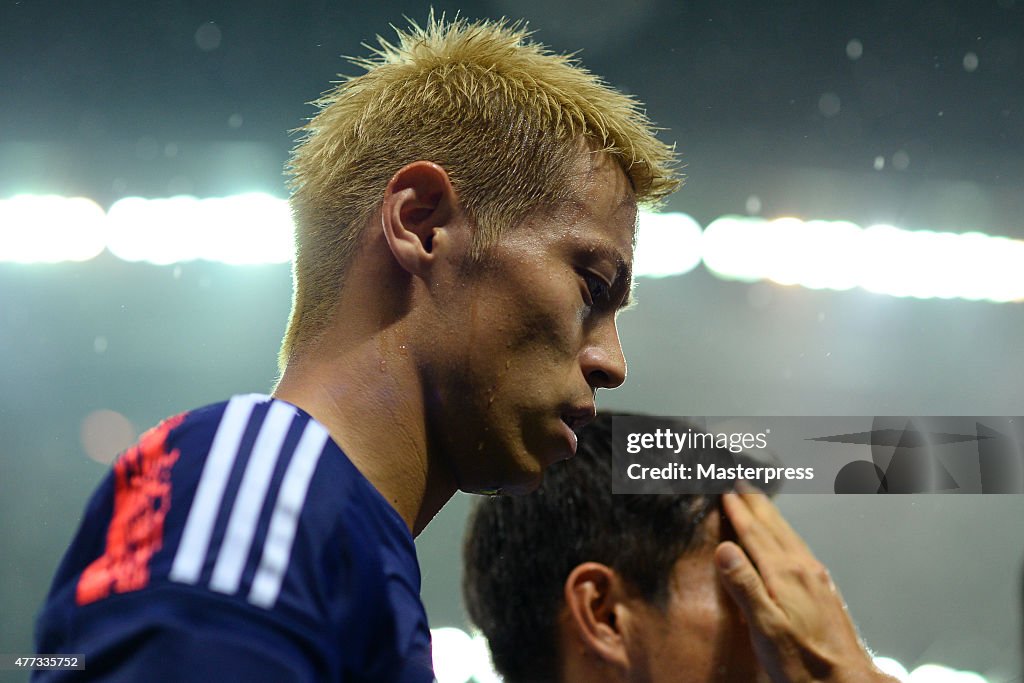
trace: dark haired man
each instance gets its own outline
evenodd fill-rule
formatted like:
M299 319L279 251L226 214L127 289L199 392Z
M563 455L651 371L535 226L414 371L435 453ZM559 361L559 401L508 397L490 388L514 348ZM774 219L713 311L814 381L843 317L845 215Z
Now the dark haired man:
M720 495L612 495L612 418L606 414L580 432L577 457L550 467L541 488L529 496L493 498L482 502L473 515L466 538L464 593L471 618L489 639L495 666L509 683L605 681L751 681L843 683L893 681L876 669L860 641L828 573L763 493L748 488Z

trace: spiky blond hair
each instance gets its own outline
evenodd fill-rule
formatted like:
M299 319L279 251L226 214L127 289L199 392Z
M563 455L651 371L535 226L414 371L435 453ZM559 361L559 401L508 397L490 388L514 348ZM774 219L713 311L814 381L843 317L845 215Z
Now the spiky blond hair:
M432 12L425 28L413 23L392 42L380 37L371 57L350 59L367 73L346 78L314 103L321 109L306 126L287 167L292 191L291 204L296 224L295 289L291 317L279 358L281 370L300 346L316 337L330 321L344 277L365 225L378 208L388 181L401 167L418 160L431 160L446 169L466 214L474 223L473 255L478 256L504 232L538 209L549 208L569 197L573 165L579 157L581 140L616 159L628 175L639 202L654 205L678 186L673 148L657 140L651 123L635 100L612 89L569 56L555 54L531 40L523 23L436 19Z

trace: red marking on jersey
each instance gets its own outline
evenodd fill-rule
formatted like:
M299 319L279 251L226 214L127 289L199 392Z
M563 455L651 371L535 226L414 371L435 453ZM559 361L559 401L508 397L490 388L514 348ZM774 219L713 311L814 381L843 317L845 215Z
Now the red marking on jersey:
M179 450L167 451L166 444L169 432L185 419L187 413L166 420L143 435L137 444L124 453L114 465L115 486L113 512L108 529L105 553L90 564L83 572L77 585L76 600L79 607L107 597L113 592L120 593L138 590L149 584L149 561L162 546L164 520L171 504L171 486L170 471L180 454Z

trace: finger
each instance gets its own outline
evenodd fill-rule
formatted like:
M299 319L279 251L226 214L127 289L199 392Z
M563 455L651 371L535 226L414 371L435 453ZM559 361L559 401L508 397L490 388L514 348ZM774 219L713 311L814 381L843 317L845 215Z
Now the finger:
M739 608L752 628L762 633L773 633L784 615L769 594L761 577L743 550L734 543L727 541L719 544L715 551L715 560L719 575L727 592Z
M792 527L771 500L768 495L744 481L738 481L736 487L740 497L746 504L753 518L764 524L781 546L789 552L795 551L810 552L802 538Z
M770 528L754 515L748 503L742 496L732 492L723 494L722 499L722 505L735 532L738 540L757 566L762 569L770 564L773 557L784 552L783 547Z
M745 481L739 480L736 484L736 492L750 510L753 516L774 529L788 527L788 524L776 507L765 493Z

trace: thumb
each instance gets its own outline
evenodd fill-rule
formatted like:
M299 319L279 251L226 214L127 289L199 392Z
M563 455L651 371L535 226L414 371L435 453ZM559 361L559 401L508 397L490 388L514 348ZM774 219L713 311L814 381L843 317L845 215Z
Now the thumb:
M782 616L781 611L769 595L763 580L745 553L737 544L727 541L719 544L715 552L715 561L718 573L729 595L738 606L749 624L758 631L763 633Z

